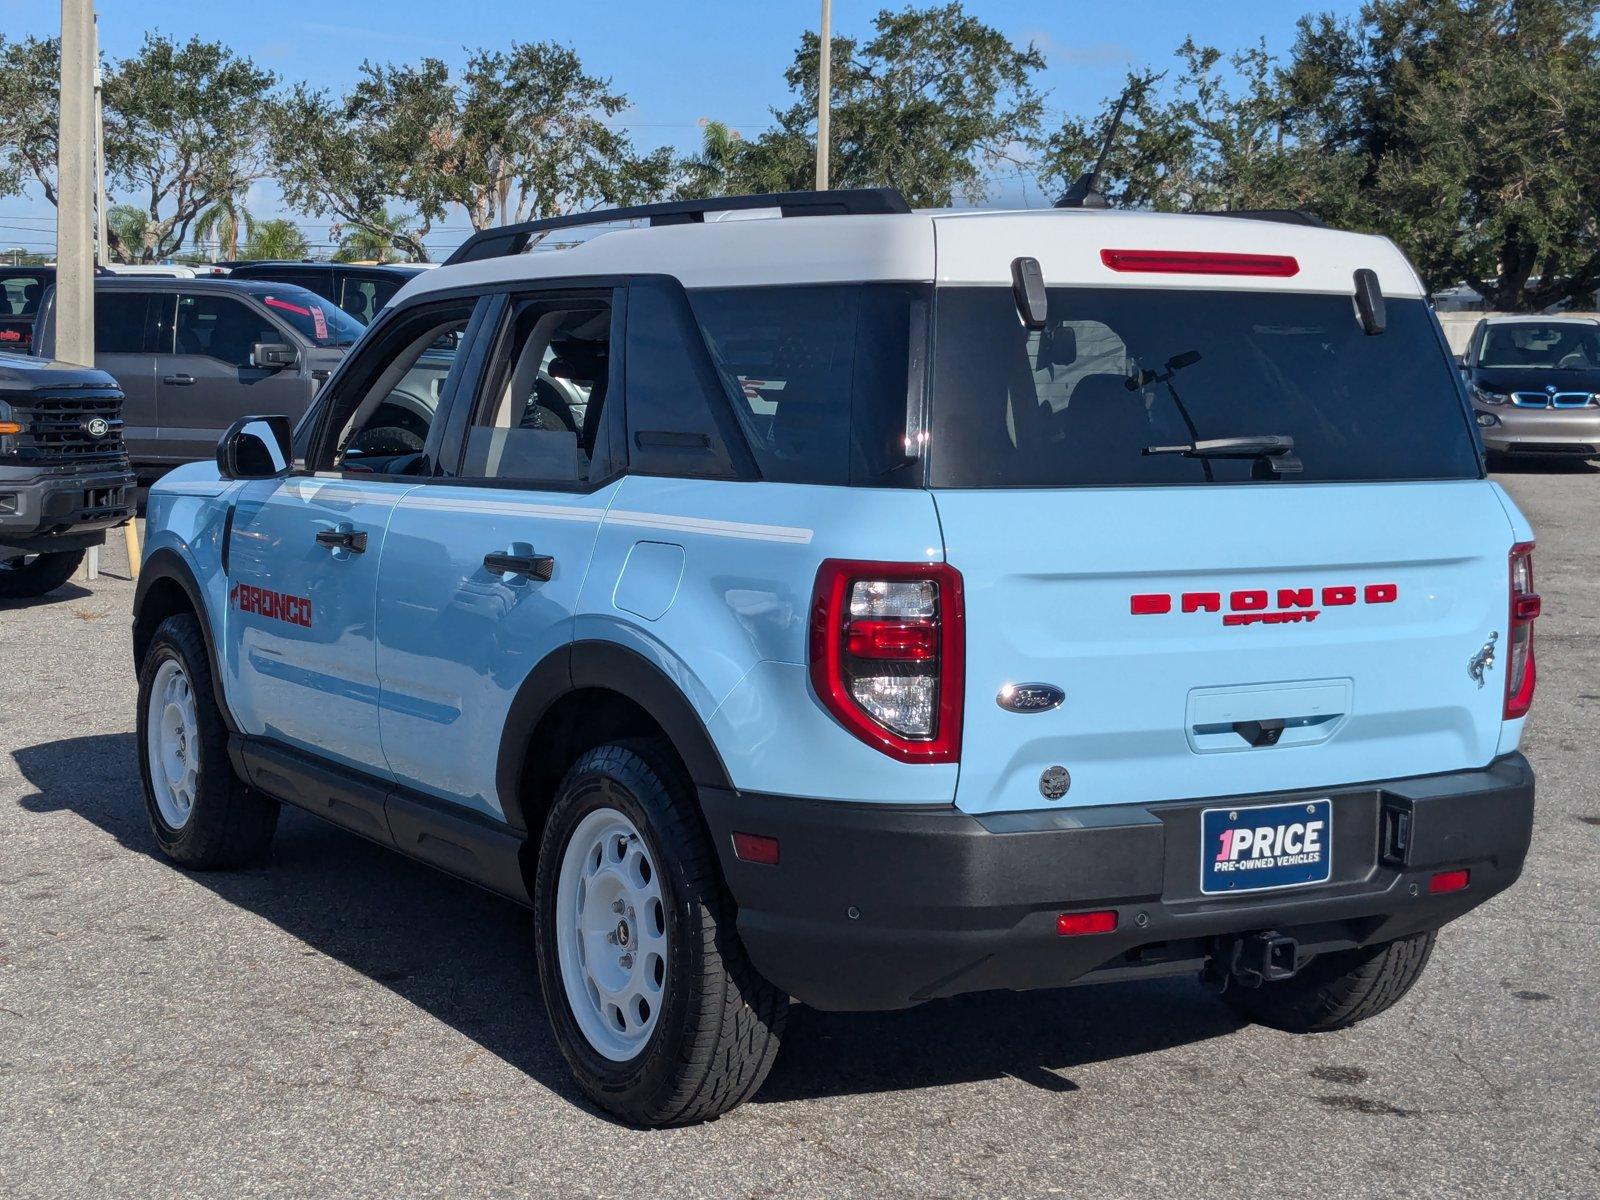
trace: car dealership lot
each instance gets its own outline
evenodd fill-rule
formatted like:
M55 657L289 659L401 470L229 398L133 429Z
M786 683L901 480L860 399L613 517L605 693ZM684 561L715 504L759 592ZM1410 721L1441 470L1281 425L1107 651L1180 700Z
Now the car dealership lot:
M902 1014L839 1016L798 1009L778 1065L757 1101L706 1127L641 1133L605 1121L577 1097L545 1024L522 910L287 809L269 866L229 874L187 875L157 859L137 791L127 624L133 585L118 577L70 587L47 604L0 608L0 1186L6 1196L815 1196L1239 1194L1593 1195L1600 1172L1600 1011L1592 982L1600 973L1600 755L1591 732L1600 713L1600 469L1523 469L1501 476L1538 530L1540 691L1525 744L1540 779L1538 817L1526 874L1515 889L1446 929L1425 980L1395 1011L1350 1031L1301 1040L1241 1023L1190 980L961 998ZM103 555L106 568L124 575L119 541Z

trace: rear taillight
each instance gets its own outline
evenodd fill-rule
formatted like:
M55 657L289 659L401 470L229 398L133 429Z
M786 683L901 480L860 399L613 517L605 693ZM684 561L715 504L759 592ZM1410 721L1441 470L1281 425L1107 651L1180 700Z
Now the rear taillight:
M1541 599L1534 589L1532 559L1534 542L1522 542L1513 546L1510 553L1510 597L1509 638L1504 715L1507 720L1526 716L1532 703L1536 682L1536 668L1532 627L1541 610Z
M810 672L815 693L829 711L857 737L892 757L909 762L955 762L959 757L964 677L964 607L960 573L943 563L893 563L827 560L819 568L813 600L810 642Z

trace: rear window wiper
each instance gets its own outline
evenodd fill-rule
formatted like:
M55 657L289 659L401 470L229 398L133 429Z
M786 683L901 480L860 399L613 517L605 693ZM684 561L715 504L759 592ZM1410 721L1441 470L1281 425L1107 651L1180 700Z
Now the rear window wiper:
M1293 455L1294 439L1287 435L1253 435L1195 440L1187 443L1146 446L1142 452L1146 456L1177 455L1204 460L1215 459L1250 459L1265 467L1269 475L1297 474L1303 469L1300 460Z

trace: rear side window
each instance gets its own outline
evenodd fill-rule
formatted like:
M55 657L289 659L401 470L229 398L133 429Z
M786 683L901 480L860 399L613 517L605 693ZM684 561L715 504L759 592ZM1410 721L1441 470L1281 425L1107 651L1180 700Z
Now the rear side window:
M37 314L44 287L39 277L30 273L20 273L16 275L0 275L0 318L11 317L31 317Z
M144 351L146 344L146 316L149 305L149 294L102 291L95 296L95 318L94 339L96 353L120 353L135 354Z
M1038 332L1023 327L1008 287L940 288L936 302L928 481L940 487L1089 486L1474 478L1480 474L1475 443L1453 371L1423 300L1389 298L1387 332L1364 334L1349 296L1134 288L1049 290L1048 324ZM1291 436L1302 471L1274 476L1249 458L1205 459L1145 451L1206 440L1261 435Z
M690 293L691 304L763 478L787 482L868 486L893 482L894 473L907 466L906 441L913 315L926 291L912 284L852 284L699 290Z
M390 301L400 288L400 282L387 278L372 278L351 276L344 279L339 303L343 310L363 325L370 324L382 308Z

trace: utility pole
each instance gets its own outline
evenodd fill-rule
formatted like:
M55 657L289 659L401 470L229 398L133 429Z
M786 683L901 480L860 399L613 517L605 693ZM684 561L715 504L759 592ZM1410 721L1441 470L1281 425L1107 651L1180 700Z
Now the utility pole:
M831 0L822 0L819 52L818 103L818 120L815 188L820 191L829 189L830 172L829 167L830 135L831 67Z
M95 158L96 266L104 266L110 259L107 203L105 187L103 74L101 69L98 36L98 18L96 14L94 21L93 77L94 81L94 150Z
M93 48L95 43L93 0L61 0L61 20L57 210L56 358L88 366L94 363L93 296L93 128L94 94Z

